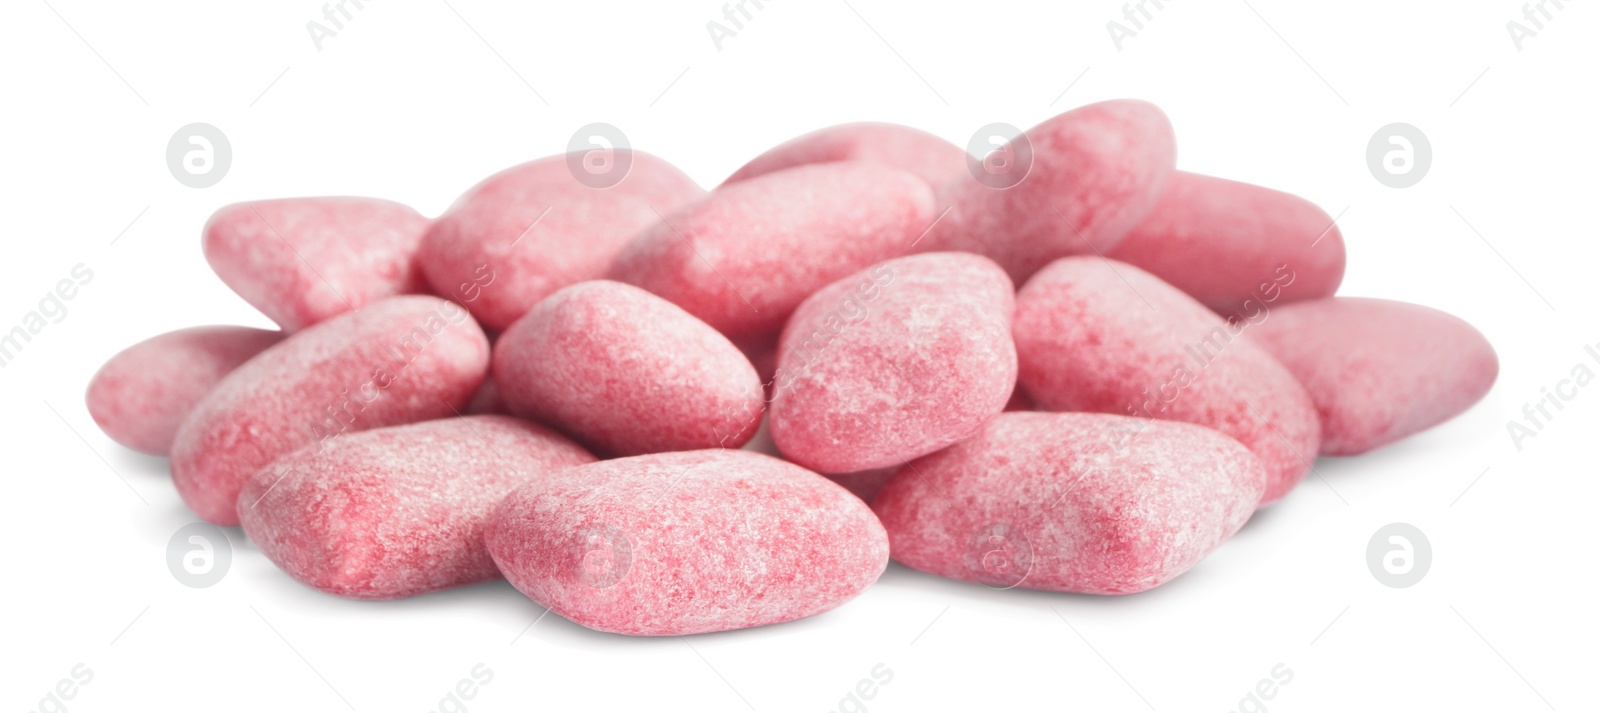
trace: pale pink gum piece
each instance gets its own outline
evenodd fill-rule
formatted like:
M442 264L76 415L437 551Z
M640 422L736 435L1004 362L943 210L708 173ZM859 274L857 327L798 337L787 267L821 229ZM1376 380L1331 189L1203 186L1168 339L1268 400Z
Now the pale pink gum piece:
M538 479L508 496L494 512L485 538L501 572L525 595L563 617L590 628L629 635L685 635L774 624L818 614L851 600L878 579L888 563L888 541L881 525L862 501L820 475L772 457L741 450L719 449L638 456L581 466Z
M984 257L965 253L931 253L890 260L845 278L815 293L797 310L782 333L771 426L774 442L788 460L820 472L845 473L896 465L940 449L975 433L984 421L1002 411L1016 384L1017 356L1009 331L1014 304L1013 285L1002 269Z
M185 503L204 520L219 525L238 525L234 505L244 481L277 456L351 432L457 415L480 386L488 367L490 347L481 329L459 305L432 296L403 296L385 299L296 333L230 373L203 399L179 428L170 456L174 482Z
M1057 257L1107 251L1152 210L1175 165L1175 137L1166 116L1154 105L1138 100L1112 100L1082 107L1047 120L1024 133L1032 153L1031 165L1022 181L1003 189L986 186L967 171L945 183L939 194L940 210L949 210L917 245L919 251L970 251L993 258L1019 284Z
M386 200L354 197L307 197L247 202L224 207L212 215L203 232L204 257L224 283L286 331L295 331L386 297L426 291L426 284L415 261L418 246L430 221L408 206Z
M726 185L800 165L848 161L864 161L888 165L916 174L932 185L938 186L966 169L966 153L964 149L938 136L907 126L885 123L863 122L838 125L811 132L779 145L754 158L725 180Z
M1179 171L1174 173L1153 212L1107 253L1107 257L1135 265L1170 283L1223 316L1250 317L1262 310L1295 301L1332 296L1342 281L1346 255L1341 233L1326 211L1297 196L1250 184Z
M1190 424L1087 413L1006 413L990 421L976 437L906 465L877 495L873 506L888 532L894 559L909 567L940 576L990 585L1093 594L1130 594L1152 589L1184 573L1240 529L1257 506L1267 477L1259 460L1238 442L1216 431Z
M285 337L282 332L231 326L208 326L178 330L147 339L117 353L95 374L88 387L86 398L89 413L105 434L121 445L150 455L167 456L180 423L208 392L229 372Z
M1054 411L1090 411L1190 422L1216 429L1246 444L1261 460L1270 475L1262 503L1278 500L1306 475L1318 452L1319 426L1314 404L1301 383L1270 355L1240 335L1253 327L1249 321L1230 323L1180 291L1137 267L1096 257L1062 258L1040 272L1018 292L1014 327L1019 363L1019 381L1042 409Z
M610 277L643 288L673 302L741 344L775 335L803 300L822 287L883 260L903 254L934 219L932 188L915 175L885 166L857 161L798 166L719 188L708 197L638 236L618 258Z
M603 277L619 251L641 230L662 222L662 217L705 195L705 191L671 164L642 151L630 150L631 166L620 182L606 188L591 187L575 179L563 154L518 165L489 177L465 193L430 227L420 250L421 264L435 292L464 304L484 327L498 332L507 328L539 301L566 285Z
M593 462L595 458L571 441L539 426L506 416L467 416L371 430L335 439L324 448L309 446L276 459L249 478L236 503L239 520L250 539L272 561L293 578L317 590L348 598L374 600L401 598L499 578L482 538L491 511L506 494L526 483L563 469Z
M761 383L753 366L727 338L680 308L639 288L601 279L566 287L537 304L499 339L493 353L493 375L512 411L559 429L603 454L620 456L722 447L737 448L752 438L762 417L764 401Z
M1492 346L1480 332L1461 319L1431 308L1395 301L1361 298L1330 298L1273 308L1266 320L1247 333L1248 338L1275 356L1308 389L1322 422L1321 454L1334 456L1357 455L1394 442L1444 422L1467 410L1489 391L1498 374L1498 359Z

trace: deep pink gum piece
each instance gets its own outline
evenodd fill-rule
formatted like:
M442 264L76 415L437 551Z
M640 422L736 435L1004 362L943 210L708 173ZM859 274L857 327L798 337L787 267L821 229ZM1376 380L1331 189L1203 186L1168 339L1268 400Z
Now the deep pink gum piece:
M491 511L505 495L521 485L566 468L592 463L596 458L565 438L533 424L505 416L466 416L366 431L331 440L325 447L309 446L278 458L250 477L237 500L238 518L249 538L269 559L295 579L317 590L348 598L374 600L401 598L499 578L499 574L483 543L483 532Z
M308 197L248 202L227 206L214 213L204 229L203 248L207 261L225 284L287 331L295 331L386 297L425 291L427 286L415 261L418 246L430 221L408 206L381 199L350 197Z
M421 264L435 292L464 304L487 330L505 330L538 301L566 285L603 277L618 252L641 230L661 222L663 217L706 194L704 190L671 164L644 152L630 149L631 167L619 183L602 189L586 185L574 179L564 154L521 164L489 177L465 193L429 229L420 250Z
M485 539L497 565L514 586L536 602L581 625L598 630L633 635L685 635L774 624L818 614L848 602L877 580L888 564L888 540L878 520L861 500L819 475L770 456L740 450L720 449L647 455L594 463L540 478L507 497L493 514Z
M818 289L878 262L905 253L934 219L933 189L913 174L864 161L803 165L721 187L703 200L643 233L626 248L611 271L611 278L641 287L682 307L740 344L777 334L800 303Z
M1106 255L1139 267L1175 286L1223 316L1247 316L1261 309L1296 301L1332 296L1341 283L1347 259L1341 233L1325 211L1298 196L1241 182L1179 171L1174 173L1155 209Z
M175 439L170 460L174 482L185 503L204 520L219 525L238 525L234 505L244 481L277 456L346 433L455 415L477 391L488 369L489 343L481 330L457 304L429 296L403 296L385 299L304 330L270 348L223 378L183 422Z
M1153 104L1135 100L1113 100L1081 107L1048 120L1025 132L1032 151L1031 167L1022 181L1002 190L985 186L967 171L950 180L941 189L938 203L949 211L917 246L920 251L970 251L995 259L1019 285L1056 257L1107 251L1153 209L1175 165L1175 137L1166 116Z
M846 161L866 161L895 167L917 175L936 187L965 170L967 154L964 149L935 135L907 126L885 123L863 122L838 125L811 132L779 145L754 158L725 180L726 185L800 165Z
M1019 381L1042 409L1056 411L1092 411L1189 422L1214 428L1242 442L1258 456L1270 475L1262 504L1278 500L1305 476L1318 452L1319 426L1315 407L1305 389L1283 365L1241 335L1253 327L1247 320L1231 324L1177 289L1131 265L1088 256L1060 259L1040 272L1018 292L1014 327L1019 363Z
M1016 384L1017 358L1010 331L1015 289L1003 270L986 258L968 253L930 253L893 259L835 282L806 300L789 321L781 340L771 425L773 440L786 458L819 472L844 473L896 465L942 448L975 433L985 420L1002 411Z
M152 337L127 348L110 358L90 381L86 395L87 408L98 426L113 440L130 449L157 456L167 456L180 424L201 400L226 374L285 337L282 332L235 326L207 326L179 330Z
M1190 424L1086 413L1006 413L990 421L976 437L915 461L899 471L877 495L873 506L888 532L894 559L909 567L940 576L990 585L1093 594L1129 594L1149 590L1185 572L1241 528L1262 495L1266 474L1260 462L1241 444L1215 431Z
M763 415L763 387L753 366L727 338L680 308L639 288L603 279L568 286L540 302L499 339L493 353L493 375L512 411L559 429L606 455L624 455L741 446L753 436Z
M1449 420L1479 401L1491 388L1498 374L1498 359L1492 346L1478 330L1459 318L1431 308L1395 301L1361 298L1331 298L1273 308L1266 320L1247 333L1248 338L1274 355L1307 388L1322 420L1322 455L1356 455L1386 445Z

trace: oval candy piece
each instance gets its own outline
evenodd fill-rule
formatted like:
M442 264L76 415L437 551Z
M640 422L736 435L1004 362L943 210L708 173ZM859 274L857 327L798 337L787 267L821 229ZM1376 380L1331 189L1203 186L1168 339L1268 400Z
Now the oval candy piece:
M806 134L772 148L748 162L724 181L726 185L800 165L849 161L864 161L895 167L917 175L936 187L965 170L967 153L960 147L933 134L907 126L887 123L861 122L832 126Z
M1004 271L987 258L966 253L930 253L893 259L845 278L817 292L796 311L783 333L772 408L772 438L781 452L796 463L823 473L846 473L897 465L947 446L976 432L983 422L1003 410L1015 387L1017 358L1010 331L1014 287Z
M209 391L228 373L285 337L283 332L235 326L208 326L178 330L147 339L114 355L93 377L85 394L88 410L99 427L116 442L131 449L156 456L167 456L180 424Z
M274 564L303 584L337 596L370 600L395 599L499 578L499 573L483 543L483 532L491 511L506 494L526 483L563 469L593 462L594 457L566 438L533 424L506 416L466 416L363 431L284 455L255 473L246 483L237 502L237 514L246 534Z
M599 462L538 479L508 496L494 513L485 539L497 565L514 586L536 602L585 627L616 633L655 636L684 635L767 625L815 615L845 603L876 581L887 565L888 543L882 527L863 501L819 475L775 458L742 450L719 449L647 455Z
M932 189L916 176L890 167L860 162L803 165L721 187L699 202L640 235L619 257L610 278L639 286L678 305L741 344L779 333L791 313L812 293L852 273L905 252L934 219Z
M1306 388L1318 411L1322 426L1321 454L1335 456L1357 455L1384 446L1449 420L1478 402L1491 388L1498 374L1498 359L1492 346L1478 330L1459 318L1428 307L1389 300L1361 298L1335 298L1297 303L1273 309L1265 321L1248 333L1249 338L1275 356Z
M308 197L248 202L223 207L212 216L204 229L203 248L207 261L226 285L287 331L295 331L390 296L426 291L426 284L416 263L417 250L430 221L406 205L381 199L353 197Z
M1093 594L1129 594L1149 590L1181 575L1240 529L1257 507L1267 476L1260 462L1243 445L1213 430L1189 424L1103 414L1010 412L991 420L976 437L913 462L898 472L878 493L873 505L888 533L894 559L916 570L1000 588L1012 587Z
M606 455L624 455L741 446L754 435L765 407L762 386L754 367L726 337L678 307L639 288L602 279L568 286L539 303L500 337L493 352L494 379L511 411L557 428Z
M1247 318L1285 303L1333 296L1343 278L1346 254L1340 231L1325 211L1300 197L1259 186L1208 176L1178 171L1173 174L1154 210L1106 254L1110 258L1135 265L1175 286L1219 314Z
M616 184L598 188L577 180L565 154L518 165L489 177L465 193L429 229L418 254L433 291L464 304L485 327L496 332L507 328L539 301L566 285L603 277L618 252L641 230L656 224L682 206L703 196L706 192L671 164L642 151L619 149L612 160L627 163L627 173Z
M184 502L205 521L220 525L238 525L234 505L244 481L277 456L351 432L439 418L459 413L480 386L489 365L489 344L481 329L458 304L430 296L393 297L315 325L270 348L228 375L204 398L179 428L172 450L171 465L175 485Z
M1315 407L1305 389L1280 363L1241 335L1254 327L1250 321L1228 322L1174 287L1131 265L1088 256L1058 259L1019 290L1014 330L1019 362L1019 381L1042 410L1086 411L1190 422L1214 428L1236 439L1256 453L1270 475L1262 504L1278 500L1306 475L1318 451L1319 426Z

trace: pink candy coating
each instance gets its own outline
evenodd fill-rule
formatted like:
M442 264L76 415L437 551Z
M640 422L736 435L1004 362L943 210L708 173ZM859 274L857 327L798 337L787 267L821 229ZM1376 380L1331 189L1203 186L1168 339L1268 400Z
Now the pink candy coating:
M1489 390L1498 374L1498 358L1486 338L1469 324L1449 314L1423 306L1387 300L1360 298L1334 298L1297 303L1273 309L1267 319L1247 333L1250 340L1269 351L1305 386L1317 408L1322 423L1322 455L1357 455L1396 441L1449 420L1479 401Z
M1024 133L1032 161L1022 160L1022 141L1012 141L1011 171L1027 171L1018 183L1000 189L978 181L970 172L950 180L940 190L940 204L950 210L917 246L918 251L971 251L994 259L1019 284L1056 257L1108 251L1154 207L1175 165L1175 137L1166 116L1155 105L1135 100L1113 100L1085 106L1047 120Z
M887 565L888 539L870 509L847 491L810 471L771 457L746 451L720 449L647 455L600 462L541 477L507 497L493 515L485 540L497 565L514 586L536 602L577 623L597 630L636 635L684 635L773 624L818 614L845 603L876 581Z
M1062 258L1041 271L1019 291L1014 325L1020 382L1042 410L1089 411L1190 422L1213 428L1241 441L1259 457L1270 475L1262 503L1278 500L1307 473L1318 451L1319 425L1314 403L1299 382L1275 359L1240 335L1253 327L1251 321L1228 322L1178 290L1137 267L1096 257Z
M207 260L219 277L245 300L288 331L295 331L386 297L423 291L426 285L415 263L417 248L430 221L407 206L387 200L351 197L311 197L259 201L230 205L215 212L204 229L203 248Z
M1135 265L1168 282L1220 314L1249 317L1261 309L1300 300L1330 297L1339 287L1345 268L1345 249L1340 231L1325 211L1297 196L1250 184L1179 171L1174 173L1154 210L1107 253L1107 257Z
M866 161L895 167L917 175L936 187L965 170L967 154L963 149L937 136L911 127L886 123L862 122L832 126L803 135L777 146L754 158L725 180L725 185L800 165L847 161Z
M1256 509L1267 476L1258 460L1239 443L1215 431L1188 424L1100 414L1068 413L1006 413L990 421L976 437L906 465L878 494L873 505L888 532L894 558L909 567L942 576L1004 588L1014 587L1095 594L1130 594L1154 588L1183 573L1236 532Z
M605 454L624 455L741 446L754 435L763 412L763 387L753 366L727 338L677 306L636 287L605 280L580 283L562 289L536 305L500 338L493 352L494 377L512 411L556 427Z
M789 460L821 472L844 473L896 465L947 446L976 432L985 420L1002 411L1016 384L1017 358L1010 332L1014 287L1004 272L989 259L966 253L929 253L890 260L829 285L805 301L789 321L781 342L771 426L774 442Z
M107 361L90 382L86 397L88 410L99 427L116 442L131 449L156 456L167 456L180 424L208 392L232 370L285 337L281 332L234 326L212 326L183 329L159 335L124 349Z
M774 335L799 304L819 289L854 272L905 252L934 219L932 191L924 181L909 173L871 163L843 162L800 166L720 187L705 199L648 230L626 248L611 271L611 278L636 285L675 303L739 343Z
M540 300L566 285L602 277L619 251L641 230L657 223L683 205L700 198L705 192L683 173L661 159L636 150L620 150L614 160L631 162L627 173L616 185L593 187L577 181L564 154L517 165L487 178L464 194L428 231L418 255L434 292L463 303L488 330L504 330Z
M594 457L572 442L541 427L505 416L467 416L371 430L334 439L323 447L309 446L278 458L250 477L240 494L236 512L246 534L267 557L298 581L324 592L357 599L394 599L494 579L500 576L483 543L483 531L493 507L514 488L562 469L593 462Z
M458 305L430 296L403 296L386 299L315 325L273 346L228 375L201 402L179 428L170 456L174 482L185 503L206 521L223 526L239 523L233 506L246 479L279 455L350 432L456 415L480 386L488 367L489 345L482 331Z

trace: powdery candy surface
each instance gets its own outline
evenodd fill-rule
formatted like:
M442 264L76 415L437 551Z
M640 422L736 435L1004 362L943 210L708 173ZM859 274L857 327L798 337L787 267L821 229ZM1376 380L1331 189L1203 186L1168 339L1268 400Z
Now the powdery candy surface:
M1021 141L1012 141L1001 187L988 185L968 172L949 181L940 190L939 203L948 212L917 246L918 251L971 251L994 259L1019 284L1056 257L1107 251L1153 209L1175 165L1175 140L1170 123L1158 107L1138 100L1114 100L1086 106L1052 118L1024 133L1031 160L1022 159ZM1025 171L1019 180L1010 176Z
M561 430L604 454L627 455L720 447L738 448L754 435L763 413L763 387L753 366L728 339L677 306L636 287L604 280L570 285L541 302L499 338L493 353L493 377L512 411Z
M622 252L610 275L612 279L639 286L678 305L739 343L776 335L799 304L817 290L852 273L905 252L934 219L932 189L913 174L871 163L842 162L798 166L718 188L705 199L643 233Z
M687 176L663 160L636 150L619 150L612 160L629 162L627 173L616 184L598 188L578 181L566 155L549 157L515 166L489 177L465 193L428 231L418 254L434 292L463 303L488 330L504 330L541 299L569 284L603 277L618 252L637 233L706 193Z
M445 417L457 413L479 388L489 365L489 345L482 331L458 305L430 296L402 296L384 300L309 328L268 349L223 379L201 402L180 427L172 449L171 464L175 486L186 504L206 521L221 525L239 524L233 506L244 481L277 456L349 432Z
M281 332L243 327L213 326L184 329L152 337L114 355L91 380L86 396L88 410L99 427L120 445L152 455L166 456L181 423L218 381L243 363L284 338Z
M1322 455L1355 455L1386 445L1451 419L1481 399L1493 385L1498 372L1498 359L1491 345L1480 332L1459 318L1427 307L1388 300L1360 298L1336 298L1298 303L1274 309L1266 320L1246 335L1273 355L1308 389L1322 422Z
M238 497L237 513L245 532L269 559L297 580L320 591L357 599L393 599L493 579L500 575L483 544L483 529L494 506L514 488L566 468L593 462L594 457L569 440L538 426L505 416L469 416L366 431L330 440L324 447L312 445L276 459L251 477Z
M640 456L600 462L538 479L507 497L495 512L485 539L498 567L518 590L565 618L596 630L635 635L683 635L774 624L824 612L853 598L878 579L888 563L888 541L881 525L862 501L821 476L781 460L748 451L719 449Z
M425 291L426 285L415 262L417 248L430 221L407 206L386 200L350 197L312 197L260 201L230 205L215 212L204 229L203 246L206 259L218 276L238 294L286 330L295 331L389 296Z
M1102 414L1006 413L989 422L976 437L913 462L899 471L877 495L873 505L889 535L893 557L904 565L933 574L1004 588L1014 587L1095 594L1130 594L1154 588L1183 573L1240 529L1255 509L1268 478L1259 461L1241 444L1215 431L1188 424Z
M1276 501L1303 478L1319 450L1319 423L1313 401L1293 375L1262 349L1239 336L1254 326L1248 321L1229 323L1175 288L1135 267L1094 256L1059 259L1033 278L1018 292L1014 331L1019 364L1019 381L1042 410L1103 412L1189 422L1211 427L1235 438L1255 452L1270 475L1262 503Z
M896 465L945 447L976 432L985 420L1002 411L1015 386L1017 360L1010 333L1014 286L1003 271L989 259L966 253L931 253L890 260L829 285L805 301L788 323L781 342L771 426L774 443L789 460L821 472L846 473Z
M1345 249L1340 231L1325 211L1297 196L1254 185L1180 171L1173 174L1154 210L1107 253L1107 257L1140 267L1181 290L1219 314L1249 318L1279 304L1331 296L1341 283L1345 267Z

